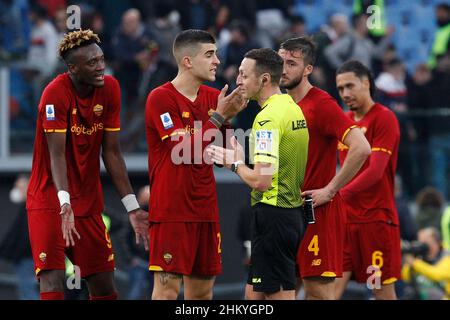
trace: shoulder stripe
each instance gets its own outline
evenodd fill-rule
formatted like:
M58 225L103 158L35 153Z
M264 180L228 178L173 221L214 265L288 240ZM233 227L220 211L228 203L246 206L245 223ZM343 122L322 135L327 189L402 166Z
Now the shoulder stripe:
M372 147L371 150L374 151L379 151L387 153L390 155L392 155L392 152L389 150L384 148L376 147Z
M347 129L346 130L343 135L341 140L339 141L344 142L344 140L349 132L350 132L351 129L358 127L357 125L353 125Z
M103 130L108 131L120 131L120 128L106 128Z
M170 134L171 135L166 135L161 138L162 141L168 138L169 137L171 137L175 135L184 135L187 133L184 131L176 131Z

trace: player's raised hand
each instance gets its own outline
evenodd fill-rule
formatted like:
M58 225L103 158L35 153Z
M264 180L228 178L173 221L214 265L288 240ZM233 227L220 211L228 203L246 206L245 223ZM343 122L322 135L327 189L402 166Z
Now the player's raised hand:
M227 120L232 118L246 107L248 101L244 99L240 92L239 87L235 88L229 95L225 96L228 89L228 85L225 85L221 91L218 98L217 108L216 111Z
M136 244L140 244L142 240L142 242L146 251L150 250L149 249L149 243L148 216L148 212L141 209L136 210L129 213L129 220L132 226L135 233L136 239Z
M61 225L63 237L66 243L66 247L73 246L75 245L75 242L73 234L75 234L78 238L79 239L81 238L79 234L76 229L75 225L74 214L70 204L65 203L61 208L61 212L60 213L62 221L62 227Z

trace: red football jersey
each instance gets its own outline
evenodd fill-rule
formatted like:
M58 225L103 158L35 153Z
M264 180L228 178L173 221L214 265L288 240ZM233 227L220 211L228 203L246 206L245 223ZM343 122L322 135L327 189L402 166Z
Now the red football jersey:
M350 129L356 124L346 116L334 99L326 92L318 88L313 87L302 100L298 103L302 110L306 119L310 138L308 152L308 158L305 177L302 191L323 188L332 180L336 173L336 164L337 158L336 149L339 141L343 141Z
M68 73L60 75L47 85L42 95L38 110L38 116L33 155L32 171L27 194L27 209L52 209L59 210L60 205L57 196L57 191L53 182L46 133L53 132L66 132L66 150L67 174L72 208L76 216L86 216L103 212L103 197L100 178L100 152L103 140L103 131L120 131L120 89L117 80L110 76L104 78L105 83L103 87L94 89L90 95L84 98L78 97Z
M201 141L203 133L210 129L217 130L209 119L212 112L217 106L219 91L204 85L200 86L197 97L193 102L176 90L171 81L153 90L148 96L146 106L146 129L148 148L148 162L151 193L149 211L149 220L155 222L219 222L215 179L213 172L213 166L204 162L202 157L204 148L209 142ZM180 163L177 141L172 141L172 137L179 135L185 135L186 132L193 136L190 137L192 155L183 154L187 162ZM223 125L222 132L227 127Z
M380 180L368 188L354 196L351 203L346 203L347 217L349 223L384 221L390 223L398 224L398 218L394 195L394 185L400 137L400 131L398 121L394 113L383 105L376 103L362 119L357 122L358 125L364 133L372 149L372 153L377 152L386 152L390 157L385 172ZM340 151L340 163L342 164L348 152L348 148L344 145L340 144L338 147ZM371 157L370 155L353 180L361 174L369 165ZM354 121L354 114L350 111L345 114Z

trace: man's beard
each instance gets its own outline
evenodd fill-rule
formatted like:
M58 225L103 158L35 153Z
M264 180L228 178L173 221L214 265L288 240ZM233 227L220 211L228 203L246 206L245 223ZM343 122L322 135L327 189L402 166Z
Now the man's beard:
M298 86L303 80L303 76L304 72L302 72L300 76L296 78L295 78L288 83L284 84L280 84L280 87L287 90L291 90Z

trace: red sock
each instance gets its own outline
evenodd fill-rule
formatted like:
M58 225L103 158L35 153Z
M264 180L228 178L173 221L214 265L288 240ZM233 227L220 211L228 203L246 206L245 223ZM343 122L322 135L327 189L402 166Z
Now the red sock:
M118 295L116 294L118 293L113 293L113 294L106 296L94 296L90 295L90 300L117 300Z
M64 300L64 292L41 292L40 295L40 299L43 300Z

